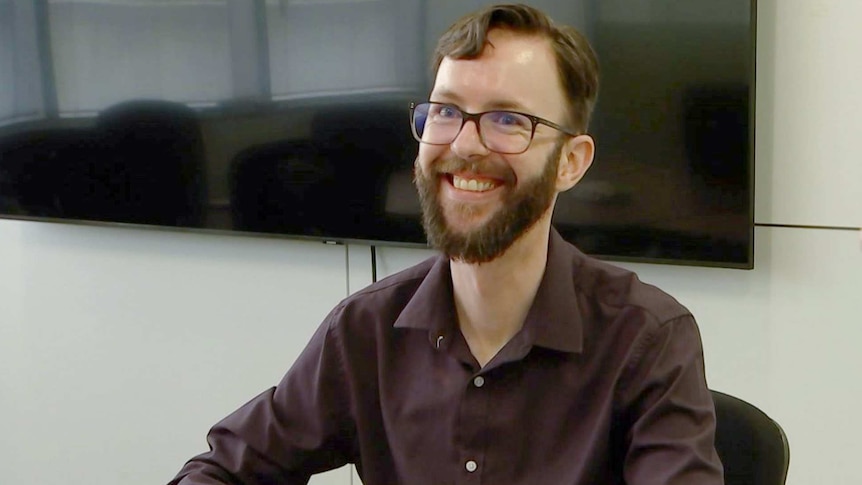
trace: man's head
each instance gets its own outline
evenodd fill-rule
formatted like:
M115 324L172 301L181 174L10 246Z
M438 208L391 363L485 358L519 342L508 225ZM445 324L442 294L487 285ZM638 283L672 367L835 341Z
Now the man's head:
M415 178L423 208L424 223L430 243L454 259L472 263L488 262L499 256L539 222L548 227L557 193L571 188L582 177L593 159L593 139L584 134L597 89L596 59L585 40L571 29L556 27L544 14L527 6L497 6L472 14L456 22L440 39L435 60L436 76L429 103L414 109L414 132L421 143L416 162Z
M557 75L566 99L566 126L582 133L586 132L599 89L599 71L597 58L587 39L573 27L556 24L543 12L530 6L516 4L490 6L465 16L454 23L439 39L432 58L432 69L436 76L444 58L461 59L472 59L480 56L488 43L488 34L491 30L500 29L523 35L543 38L548 41L553 53Z

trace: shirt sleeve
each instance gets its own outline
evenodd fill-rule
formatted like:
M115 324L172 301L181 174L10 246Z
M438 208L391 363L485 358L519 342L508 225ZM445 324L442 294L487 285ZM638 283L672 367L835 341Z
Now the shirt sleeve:
M623 471L626 484L631 485L723 485L723 469L714 445L716 420L713 400L706 383L701 339L694 318L689 315L650 327L636 343L637 348L629 368L629 378L622 390L623 416L629 425L626 437L627 448Z
M169 485L204 485L241 483L246 485L281 484L306 484L311 475L339 467L350 461L354 432L350 411L350 402L342 368L341 348L334 323L339 311L337 307L324 322L279 384L257 396L211 428L206 438L211 450L189 460Z

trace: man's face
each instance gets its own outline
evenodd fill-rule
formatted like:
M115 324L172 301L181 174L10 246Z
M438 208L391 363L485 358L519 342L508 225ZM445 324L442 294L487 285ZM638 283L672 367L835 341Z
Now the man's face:
M555 129L539 124L529 150L519 155L496 154L482 145L475 123L468 122L451 145L441 146L421 144L416 162L415 179L423 209L423 221L430 243L453 259L471 263L489 262L502 254L526 231L543 218L549 219L559 186L558 167L565 140ZM552 51L546 40L493 29L488 36L490 43L479 58L468 60L443 59L429 100L454 105L467 112L480 112L499 109L524 112L563 124L565 99L559 83Z

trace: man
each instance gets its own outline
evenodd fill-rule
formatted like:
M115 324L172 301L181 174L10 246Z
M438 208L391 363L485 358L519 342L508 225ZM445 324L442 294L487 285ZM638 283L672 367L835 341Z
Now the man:
M208 435L212 450L189 461L172 484L242 483L246 484L305 483L310 475L354 462L365 485L470 483L499 485L534 484L723 484L722 469L714 448L714 408L705 380L700 338L693 316L672 298L627 272L583 255L552 229L551 218L557 194L577 184L592 162L595 144L585 131L597 90L597 62L586 40L572 29L555 27L541 12L527 6L496 6L471 14L450 27L437 46L435 83L429 101L412 107L413 132L421 144L414 168L429 241L443 253L346 298L327 318L280 384L257 397L215 426Z

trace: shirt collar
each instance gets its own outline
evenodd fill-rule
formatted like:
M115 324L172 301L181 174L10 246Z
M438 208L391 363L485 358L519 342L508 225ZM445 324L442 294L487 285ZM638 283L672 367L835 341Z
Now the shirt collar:
M581 253L564 240L553 227L550 235L547 265L533 303L527 315L522 331L531 344L565 352L580 353L583 347L583 326L576 296L573 271L581 262ZM428 329L430 342L441 349L453 340L449 337L457 330L457 318L453 300L449 261L445 256L439 255L426 276L395 322L394 328Z
M394 323L395 328L404 328L423 329L428 330L431 343L438 347L449 344L453 331L457 331L457 315L455 309L451 281L451 275L448 258L442 255L438 255L427 274Z
M565 352L580 353L583 348L583 325L575 287L575 273L582 262L582 254L570 244L552 227L549 242L549 247L546 268L533 303L527 315L523 329L527 333L527 337L535 345Z

